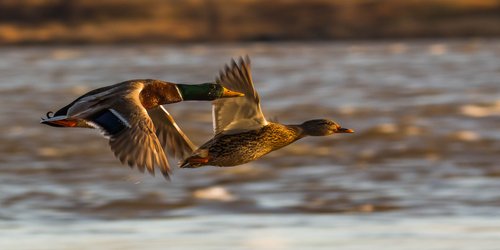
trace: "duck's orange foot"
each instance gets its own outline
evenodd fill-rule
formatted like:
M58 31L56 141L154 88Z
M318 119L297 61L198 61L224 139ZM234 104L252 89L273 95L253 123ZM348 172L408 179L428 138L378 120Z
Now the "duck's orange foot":
M193 156L188 158L181 164L180 168L195 168L200 167L207 164L211 158L207 157Z

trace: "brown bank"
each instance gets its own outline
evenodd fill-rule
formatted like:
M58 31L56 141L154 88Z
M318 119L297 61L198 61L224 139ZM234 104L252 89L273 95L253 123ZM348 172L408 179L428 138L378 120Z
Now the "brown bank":
M167 42L247 41L302 40L400 38L499 36L500 32L497 25L500 21L500 0L441 0L429 1L407 0L358 0L354 1L332 0L313 0L309 1L289 0L268 1L264 0L146 0L142 1L124 0L97 1L93 0L27 0L21 1L8 0L0 2L0 44L103 43L119 43L142 42L146 43Z

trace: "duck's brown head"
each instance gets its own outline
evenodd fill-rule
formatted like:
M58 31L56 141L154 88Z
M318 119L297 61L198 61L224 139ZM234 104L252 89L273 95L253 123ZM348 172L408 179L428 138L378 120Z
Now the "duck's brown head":
M332 120L322 119L313 119L315 120L310 120L305 122L300 125L299 126L303 129L303 133L306 135L313 136L323 136L330 135L336 133L351 133L355 132L352 129L344 128L339 125L333 121Z

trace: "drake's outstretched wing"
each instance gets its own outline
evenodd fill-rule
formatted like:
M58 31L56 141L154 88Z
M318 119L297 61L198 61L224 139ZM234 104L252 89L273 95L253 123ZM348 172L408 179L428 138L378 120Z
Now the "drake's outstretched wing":
M158 107L148 110L149 115L153 122L156 129L156 135L164 149L166 149L169 154L173 155L180 160L181 160L189 156L197 148L180 128L172 117L164 107L158 105Z
M129 165L130 167L137 166L140 171L144 172L146 168L150 173L154 175L154 167L158 166L167 179L170 172L170 168L162 146L156 135L156 131L153 122L145 109L137 105L131 100L127 98L123 98L120 105L116 105L114 109L109 109L110 113L97 119L93 119L93 122L97 123L97 127L102 129L109 138L109 143L114 154L121 162ZM115 125L119 122L123 124L120 126ZM109 125L114 124L114 126Z
M244 97L220 99L213 101L213 117L214 133L217 134L221 133L228 134L238 133L250 130L254 130L262 127L268 124L261 110L259 96L254 88L251 75L250 64L250 60L247 55L244 59L240 58L237 64L233 59L230 66L226 65L224 70L220 72L216 82L229 89L239 92L244 93Z

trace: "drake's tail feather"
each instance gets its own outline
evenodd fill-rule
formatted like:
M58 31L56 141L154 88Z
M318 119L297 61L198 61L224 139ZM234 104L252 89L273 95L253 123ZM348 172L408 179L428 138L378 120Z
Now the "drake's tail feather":
M46 118L42 118L40 122L42 124L44 124L55 127L77 127L78 125L78 121L73 119L68 119L67 116L55 116L51 117L49 116L51 112L48 112Z

